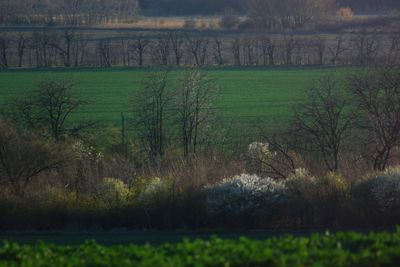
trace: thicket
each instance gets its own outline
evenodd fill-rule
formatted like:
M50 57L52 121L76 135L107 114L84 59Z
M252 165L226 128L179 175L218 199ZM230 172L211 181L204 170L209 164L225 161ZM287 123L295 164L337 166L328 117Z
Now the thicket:
M313 265L318 266L350 267L357 266L373 267L378 266L396 266L400 259L400 235L399 231L391 233L379 233L361 234L357 233L315 234L309 237L293 237L289 236L273 238L263 241L256 241L244 238L237 240L222 240L215 237L206 241L198 240L192 241L186 240L176 244L166 244L159 247L151 246L138 246L132 245L108 247L101 246L93 242L88 242L78 247L64 246L59 246L41 243L31 246L23 246L15 244L5 243L0 248L0 266L7 266L116 266L120 267L127 266L260 266L291 266L296 267Z
M140 229L265 228L365 227L390 226L400 223L400 174L398 156L400 137L400 77L398 69L385 67L376 70L360 71L348 76L346 82L337 82L331 77L324 77L314 82L302 104L297 106L286 130L274 134L262 132L260 140L245 147L223 147L219 141L224 136L218 130L217 112L212 106L218 90L214 82L198 70L187 72L181 80L171 82L167 73L152 73L143 82L143 88L133 96L131 115L135 131L133 140L117 139L98 148L95 144L97 128L90 130L93 124L81 122L78 127L71 124L70 115L82 102L76 100L70 84L63 81L45 81L28 97L15 102L13 117L8 112L0 123L0 229L36 230L112 228Z

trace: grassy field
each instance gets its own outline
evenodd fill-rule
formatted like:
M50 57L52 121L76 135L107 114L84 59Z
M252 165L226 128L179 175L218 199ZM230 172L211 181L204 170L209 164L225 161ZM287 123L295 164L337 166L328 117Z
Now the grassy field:
M302 100L306 89L315 79L325 74L332 74L340 78L352 70L347 68L307 68L237 68L209 69L205 70L211 77L216 78L221 89L216 105L220 112L221 116L226 124L241 125L243 129L255 125L268 129L282 126L288 119L294 105ZM98 69L66 70L24 70L0 72L0 101L5 103L34 89L40 80L47 79L53 77L73 80L76 84L76 93L91 103L74 114L74 119L87 119L99 121L110 127L119 127L121 111L129 114L130 106L130 100L134 91L141 87L141 82L150 69L117 69L104 70ZM182 73L175 70L172 74L172 83L176 82Z

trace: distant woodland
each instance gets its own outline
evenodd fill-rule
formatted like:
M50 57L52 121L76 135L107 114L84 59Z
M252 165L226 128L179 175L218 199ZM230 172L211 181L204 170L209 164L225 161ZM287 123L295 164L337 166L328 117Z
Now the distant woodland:
M119 21L125 21L133 19L137 14L162 16L171 15L219 15L229 13L242 15L253 14L254 6L260 10L264 10L266 6L270 12L274 12L274 16L287 15L287 10L297 10L297 13L311 12L315 16L323 12L334 14L339 7L348 7L360 14L373 14L387 12L400 7L400 1L394 0L279 0L190 0L53 0L0 0L0 24L42 24L49 25L56 24L73 25L84 24L88 25Z

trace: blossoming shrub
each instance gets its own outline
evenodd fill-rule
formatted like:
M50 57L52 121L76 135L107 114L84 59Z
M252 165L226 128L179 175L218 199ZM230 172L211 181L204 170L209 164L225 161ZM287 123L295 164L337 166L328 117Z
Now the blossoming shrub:
M106 178L96 187L95 197L97 201L99 206L107 208L116 208L120 207L124 205L129 201L130 191L127 185L122 181L118 179L112 178Z
M204 189L206 204L208 211L211 216L263 216L270 215L274 212L276 212L280 205L284 203L286 199L286 188L283 182L274 181L272 178L263 178L256 175L243 174L232 178L225 179L218 183L205 187Z
M141 203L148 203L158 201L164 198L169 193L169 189L170 187L168 182L167 179L162 179L158 177L153 177L155 178L147 179L142 181L141 184L137 190L137 200Z
M370 175L355 185L352 194L355 207L354 209L359 213L358 216L363 218L376 225L381 225L384 221L387 223L400 222L400 167L393 167L378 175Z
M373 184L372 191L373 195L379 206L381 211L385 213L399 213L398 211L400 208L400 167L394 167L396 168L391 168L386 171L383 175L376 177L375 181Z

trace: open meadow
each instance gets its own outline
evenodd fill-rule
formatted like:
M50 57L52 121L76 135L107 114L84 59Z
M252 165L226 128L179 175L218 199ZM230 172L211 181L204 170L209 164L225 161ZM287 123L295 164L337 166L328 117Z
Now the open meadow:
M281 126L286 123L293 107L305 97L304 93L314 80L325 74L331 74L338 77L343 77L350 72L351 68L306 67L300 68L212 68L204 69L211 79L215 79L217 84L220 88L216 103L219 115L226 127L235 127L237 131L252 128L259 128L270 129ZM143 81L147 74L153 70L160 71L160 69L144 68L133 69L119 68L115 69L89 69L71 70L67 69L47 70L20 70L0 72L0 101L4 104L12 102L12 100L33 90L40 81L52 78L71 80L75 85L75 93L90 103L77 111L73 116L73 120L83 118L96 121L107 128L120 127L120 115L123 111L128 118L132 107L133 93L143 86ZM182 75L179 71L173 70L169 86L173 88Z

